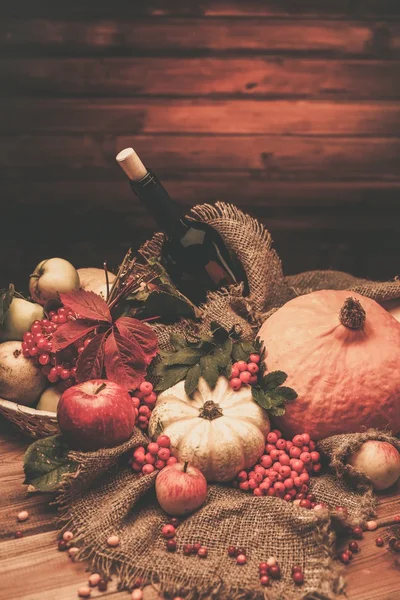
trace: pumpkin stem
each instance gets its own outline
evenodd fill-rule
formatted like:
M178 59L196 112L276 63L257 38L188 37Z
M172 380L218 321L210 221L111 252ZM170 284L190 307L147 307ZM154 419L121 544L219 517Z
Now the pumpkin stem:
M202 407L199 412L199 416L204 419L213 420L222 416L223 412L219 405L212 401L206 401Z
M183 472L187 473L185 472L187 472L188 464L189 464L187 460L184 464Z
M340 311L339 317L341 324L350 329L357 330L361 330L365 324L366 314L365 310L357 299L350 297L348 297L345 301Z

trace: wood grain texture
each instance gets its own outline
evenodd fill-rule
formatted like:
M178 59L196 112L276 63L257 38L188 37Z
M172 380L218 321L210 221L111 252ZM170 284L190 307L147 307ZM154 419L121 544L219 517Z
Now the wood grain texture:
M400 6L397 0L308 0L299 3L294 0L178 0L69 2L15 0L3 7L0 25L0 146L0 285L12 279L25 287L27 265L57 253L81 265L100 264L105 258L116 266L129 245L138 246L157 227L132 196L114 157L122 147L133 145L149 167L154 168L174 198L184 207L218 199L235 203L261 220L271 231L288 272L319 268L339 268L372 278L392 277L399 274L400 81L398 76L400 53Z
M333 98L338 100L356 97L360 100L369 99L400 99L400 89L397 78L400 68L400 61L314 60L270 57L241 59L231 58L158 58L58 58L12 59L8 58L0 60L0 78L4 83L2 95L11 95L84 96L151 96L190 97L195 98L203 96L234 97L244 96L266 98L283 98L287 96L294 98L319 99Z
M23 483L22 458L28 442L20 436L12 432L11 427L4 419L0 417L0 483L2 491L0 498L0 554L2 581L0 597L5 600L68 600L77 597L77 588L87 582L86 564L73 562L56 549L57 530L55 508L49 508L50 495L28 494ZM347 600L400 600L399 576L400 560L386 548L377 548L374 542L377 532L366 533L359 543L361 550L348 567L342 570L347 581L346 596ZM391 518L400 512L400 487L387 494L380 494L378 512L379 517ZM106 593L101 594L95 589L92 594L93 599L99 597L109 600L127 600L131 596L125 591L117 592L117 580L113 578ZM20 509L29 510L30 519L21 525L16 522L16 515ZM158 595L153 588L147 587L144 594L144 600L157 600ZM13 539L16 528L23 530L24 538ZM388 537L389 529L378 529L379 534Z
M232 17L263 16L270 17L283 16L287 17L302 16L324 16L330 18L353 18L360 15L375 18L390 16L400 16L400 8L397 0L326 0L322 2L318 0L265 0L223 0L148 0L144 2L132 2L128 0L121 0L112 4L107 0L98 0L94 3L77 0L71 0L67 3L57 3L50 0L36 0L35 4L22 0L15 0L3 7L3 13L7 15L18 16L22 15L56 17L60 15L93 17L101 15L114 16L119 13L126 15L143 15L155 17L166 16L183 16L210 17L219 16Z
M298 101L214 100L186 100L140 99L132 98L128 100L112 99L62 99L14 98L0 100L0 112L3 116L0 122L0 133L24 134L37 133L81 132L131 136L143 133L247 134L302 135L345 135L400 136L400 103L392 102L361 102L341 103Z
M120 169L116 168L115 156L121 150L132 145L139 148L142 159L164 179L196 177L201 189L201 181L214 173L214 180L220 172L221 182L215 181L215 195L219 195L225 185L227 195L232 192L229 178L244 177L259 187L273 181L360 181L384 181L391 183L400 179L400 140L396 138L383 139L379 138L313 137L230 135L144 135L115 137L110 135L54 135L38 135L0 136L0 175L3 181L28 179L32 181L51 179L60 181L77 180L114 180L122 184ZM181 198L186 192L173 189Z
M69 54L86 56L91 54L114 55L175 55L179 56L229 53L240 54L299 54L331 56L347 56L397 58L400 53L400 24L395 21L352 21L304 19L299 20L254 18L228 20L225 16L205 20L197 18L167 18L147 19L130 17L117 19L23 19L22 15L18 18L3 18L0 23L0 49L9 56L11 52L28 55L32 53L45 55L49 53L61 55Z

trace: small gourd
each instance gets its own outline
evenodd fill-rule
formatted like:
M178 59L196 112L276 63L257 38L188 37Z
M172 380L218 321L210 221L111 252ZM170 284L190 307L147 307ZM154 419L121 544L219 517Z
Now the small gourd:
M232 480L240 470L251 468L263 453L266 437L270 429L269 419L266 411L253 400L250 386L244 385L240 391L233 391L225 377L220 376L214 389L210 388L204 379L200 378L198 388L191 397L185 394L184 380L165 391L159 396L149 422L149 435L155 439L161 432L170 438L172 454L182 462L188 461L202 472L208 481L224 482Z
M400 430L400 324L383 308L373 300L350 291L321 290L292 299L272 315L261 327L259 335L266 348L266 363L268 371L281 370L289 374L285 384L295 389L298 394L296 401L287 405L285 415L276 420L278 424L289 436L304 431L317 440L334 434L364 431L369 428L388 429L397 434Z

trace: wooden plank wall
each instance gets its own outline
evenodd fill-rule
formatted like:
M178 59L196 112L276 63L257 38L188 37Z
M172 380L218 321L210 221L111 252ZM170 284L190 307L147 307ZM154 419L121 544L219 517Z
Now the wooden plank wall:
M0 27L0 286L14 280L23 290L29 272L41 258L60 254L79 266L100 266L105 259L115 267L131 243L135 247L149 236L155 225L135 199L114 159L116 152L128 145L135 146L147 164L155 169L172 195L184 206L218 199L234 202L267 223L288 273L317 268L339 268L367 277L387 278L400 274L400 5L398 0L214 0L196 2L179 0L67 2L17 0L2 8Z

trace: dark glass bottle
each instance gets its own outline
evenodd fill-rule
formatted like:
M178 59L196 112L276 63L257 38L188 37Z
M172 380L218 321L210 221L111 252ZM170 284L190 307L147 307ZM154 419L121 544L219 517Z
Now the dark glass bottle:
M205 301L207 290L215 290L231 284L243 281L245 285L245 293L248 293L246 276L239 260L229 252L223 240L217 231L209 225L185 216L177 203L173 201L154 173L146 169L132 149L126 149L117 156L117 160L130 179L131 188L154 219L159 227L166 235L162 251L163 264L180 291L196 304Z

